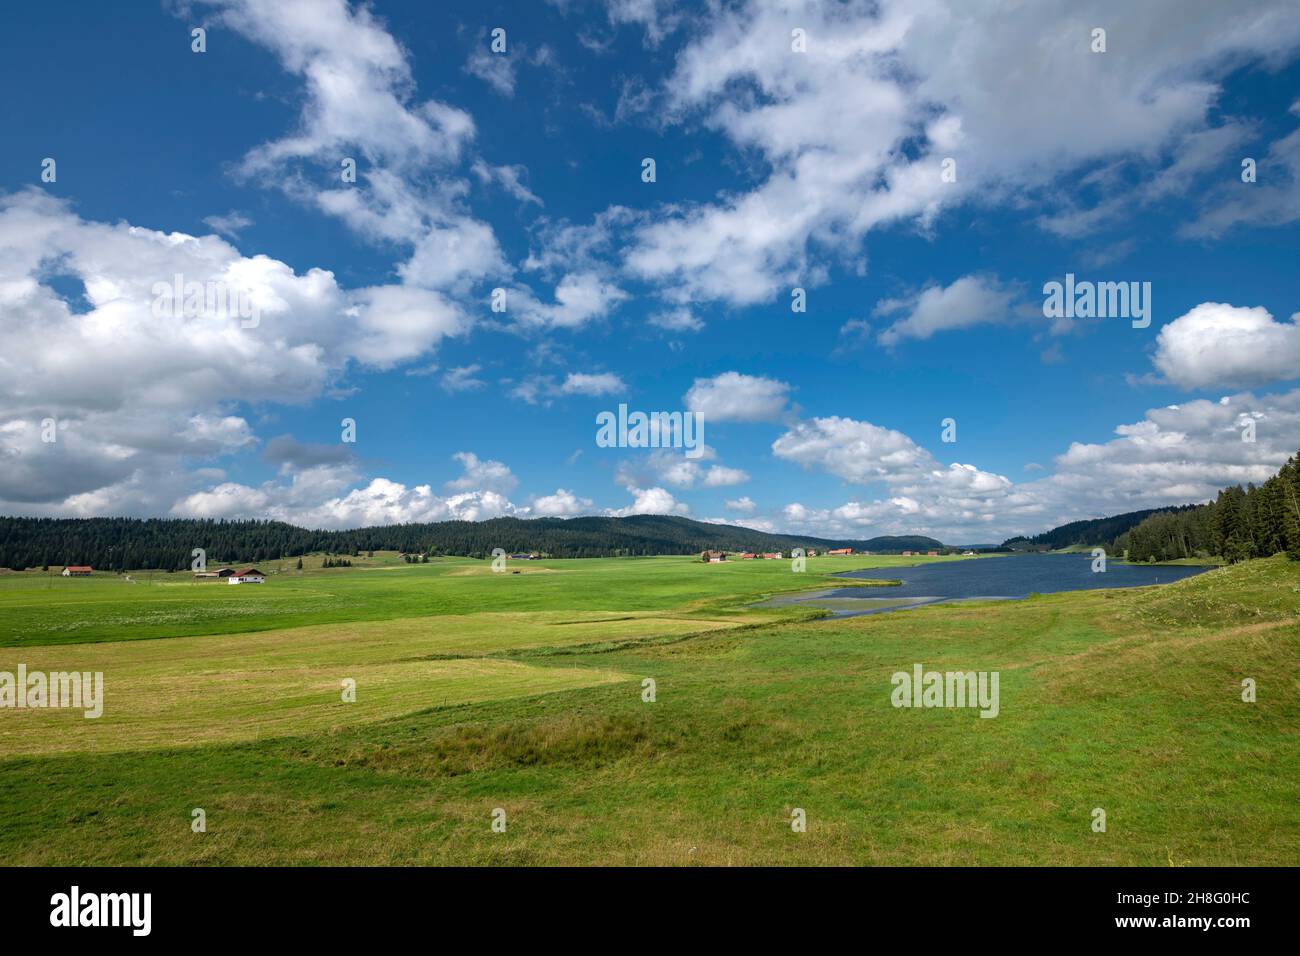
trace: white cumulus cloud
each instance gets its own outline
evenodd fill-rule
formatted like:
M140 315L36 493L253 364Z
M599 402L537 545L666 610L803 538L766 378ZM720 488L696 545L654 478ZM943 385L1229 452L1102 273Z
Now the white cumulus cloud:
M767 377L746 375L735 371L729 371L709 379L696 379L683 399L688 411L701 413L706 423L731 421L746 422L772 421L778 419L787 407L790 385Z
M1153 364L1168 381L1187 389L1214 387L1248 387L1300 377L1300 312L1292 316L1289 322L1279 322L1263 307L1240 307L1207 301L1167 324L1159 332Z

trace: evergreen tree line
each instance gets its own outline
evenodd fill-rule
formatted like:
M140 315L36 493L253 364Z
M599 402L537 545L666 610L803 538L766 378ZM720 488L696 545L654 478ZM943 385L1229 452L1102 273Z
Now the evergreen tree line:
M1233 563L1251 558L1271 556L1284 551L1291 560L1300 560L1300 454L1291 457L1275 476L1260 485L1234 486L1221 491L1214 502L1191 508L1154 514L1118 537L1111 547L1116 553L1126 549L1128 558L1135 561L1168 560L1197 557L1218 557Z
M84 564L111 571L152 568L185 572L191 568L194 548L203 548L209 568L225 564L266 562L326 552L333 567L350 567L349 558L379 550L396 551L417 562L444 555L488 558L496 547L511 553L531 551L562 558L696 554L703 550L756 551L843 547L880 552L943 548L934 538L908 537L843 540L768 534L741 527L712 524L674 516L639 515L622 518L601 517L520 519L512 518L383 526L343 531L310 530L275 521L104 518L72 519L0 517L0 568L21 569ZM1263 484L1225 488L1212 503L1155 512L1111 539L1141 513L1068 525L1034 538L1057 547L1073 544L1101 545L1139 561L1219 556L1231 562L1283 552L1300 561L1300 453Z
M1001 548L1005 549L1018 542L1027 542L1034 545L1041 545L1053 550L1074 547L1103 546L1110 549L1119 537L1151 516L1160 513L1179 512L1199 507L1195 505L1185 505L1177 507L1148 509L1095 519L1086 519L1068 523L1031 537L1017 536L1004 541Z
M908 538L844 541L768 534L745 528L706 523L675 516L640 515L621 518L599 517L519 519L513 518L383 526L343 531L310 530L275 521L104 518L70 519L0 517L0 567L18 569L87 564L99 570L119 571L131 569L191 570L194 548L203 548L209 569L231 564L256 564L315 553L352 557L379 549L428 558L449 555L488 558L496 547L509 553L536 552L563 558L695 554L707 549L762 551L836 547L876 550L941 547L933 538Z

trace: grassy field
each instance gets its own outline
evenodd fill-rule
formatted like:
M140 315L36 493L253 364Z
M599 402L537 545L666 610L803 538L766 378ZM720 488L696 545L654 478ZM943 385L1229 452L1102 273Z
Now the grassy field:
M391 554L356 560L354 568L294 571L291 562L272 576L266 586L231 586L215 579L196 583L190 574L132 572L129 583L116 575L99 573L89 578L67 578L30 572L0 576L0 646L43 645L254 632L298 626L493 612L577 611L691 611L704 602L730 610L759 592L769 594L809 587L809 579L821 580L821 571L914 564L917 559L894 557L824 557L810 560L809 574L792 574L790 561L748 561L704 566L691 558L649 558L511 562L508 574L492 573L489 562L449 558L422 565L406 565Z
M0 670L103 670L107 692L102 719L67 711L0 709L0 859L9 864L987 864L1300 864L1300 565L1274 559L1227 567L1165 587L1050 595L1021 602L972 603L829 621L806 608L749 609L746 605L781 591L826 586L825 571L915 563L897 558L810 559L808 574L792 574L788 561L704 565L686 558L530 562L493 575L485 562L450 559L412 567L384 555L353 569L282 571L263 586L196 585L176 574L67 580L29 573L0 576ZM1001 673L1000 716L982 720L973 709L894 709L889 675L917 663L934 670L989 670ZM207 813L207 833L191 832L191 809ZM1256 680L1258 702L1241 701L1244 677ZM807 832L791 831L793 809L807 812ZM356 703L342 702L340 683L356 680ZM493 809L506 810L507 832L492 832ZM1091 830L1095 807L1106 809L1107 832ZM656 681L655 702L642 701L643 679Z

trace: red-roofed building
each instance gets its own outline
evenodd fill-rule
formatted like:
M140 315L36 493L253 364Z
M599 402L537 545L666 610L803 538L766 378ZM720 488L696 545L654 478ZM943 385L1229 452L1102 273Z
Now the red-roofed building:
M66 566L61 573L63 577L82 576L91 576L93 573L93 567L89 566Z
M265 577L264 573L253 567L237 570L227 579L229 584L254 583L260 584L265 582Z

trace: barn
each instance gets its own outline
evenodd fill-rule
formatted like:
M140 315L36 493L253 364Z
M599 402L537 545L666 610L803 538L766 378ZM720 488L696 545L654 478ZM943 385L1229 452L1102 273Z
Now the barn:
M222 568L218 570L204 571L198 571L194 572L194 579L215 579L228 578L234 574L234 570L230 568Z

